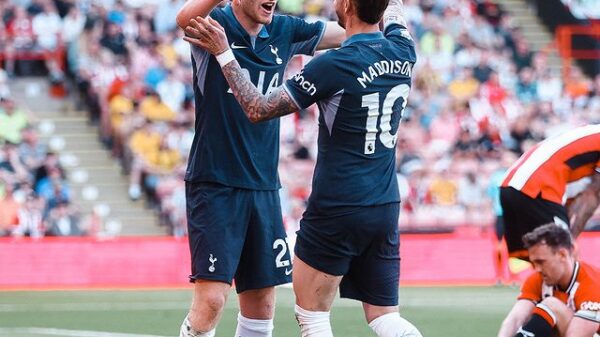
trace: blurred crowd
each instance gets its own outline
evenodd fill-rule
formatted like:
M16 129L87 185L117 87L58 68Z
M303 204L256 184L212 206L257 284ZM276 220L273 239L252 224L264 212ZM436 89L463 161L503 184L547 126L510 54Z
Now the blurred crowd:
M33 117L8 97L2 97L0 103L0 236L13 236L17 237L28 236L35 238L46 236L80 236L97 231L91 217L82 218L77 208L73 205L71 189L66 172L59 159L59 155L39 140L38 130L32 125Z
M533 51L509 15L492 0L404 0L409 27L418 49L418 61L414 71L413 85L398 136L398 173L403 203L400 225L402 230L421 231L464 225L491 227L499 206L494 202L498 183L505 169L527 148L554 133L583 124L600 122L600 76L590 81L574 66L565 77L550 70L547 51ZM101 138L130 178L129 197L135 200L142 198L155 209L174 235L186 235L184 186L183 177L193 134L194 114L190 49L173 20L184 0L0 0L0 43L5 71L0 71L0 97L5 92L2 83L15 74L15 55L24 48L33 51L61 48L66 56L64 66L49 58L45 63L52 79L70 78L80 105L90 112L90 120L98 125ZM285 221L290 233L296 229L310 191L311 174L316 156L317 110L313 107L282 119L280 176L284 187L281 196ZM0 176L5 182L1 196L10 201L15 179L35 190L16 202L25 209L30 199L52 194L68 200L68 188L63 194L50 187L46 194L38 193L36 167L52 165L52 153L29 144L28 126L24 126L16 141L5 135L3 120L10 112L4 107L0 112L0 139L3 143ZM300 16L308 20L336 20L331 0L278 0L279 12ZM298 72L310 58L298 56L288 67L288 76ZM51 182L64 180L64 174L58 169L45 169Z

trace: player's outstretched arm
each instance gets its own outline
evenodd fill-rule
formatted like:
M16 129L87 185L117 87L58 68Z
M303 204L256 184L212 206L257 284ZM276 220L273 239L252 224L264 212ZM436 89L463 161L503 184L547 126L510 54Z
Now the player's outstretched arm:
M390 0L387 8L384 13L383 19L384 27L386 27L390 24L396 23L401 25L405 27L409 27L408 26L405 18L403 0Z
M223 0L188 0L180 10L177 15L176 18L177 25L182 29L185 29L189 24L191 19L198 17L205 17Z
M596 174L592 177L592 181L586 189L579 195L575 199L568 207L568 213L570 221L571 234L576 237L582 232L587 222L594 213L600 204L600 174Z
M266 95L262 94L244 73L235 58L229 46L223 27L217 22L211 18L207 18L197 17L196 19L192 19L190 24L186 29L186 35L185 40L215 55L222 68L223 73L236 99L240 104L251 122L258 122L268 120L295 112L298 108L287 92L281 87L276 88L270 93Z
M326 22L326 26L325 31L323 37L317 46L317 50L336 48L340 47L342 43L346 38L346 33L345 29L340 26L337 22L333 21L328 21L330 22Z
M516 302L511 310L507 316L503 321L499 331L497 337L514 337L519 327L520 327L526 322L530 319L533 308L534 309L535 305L532 301L526 300L521 299Z

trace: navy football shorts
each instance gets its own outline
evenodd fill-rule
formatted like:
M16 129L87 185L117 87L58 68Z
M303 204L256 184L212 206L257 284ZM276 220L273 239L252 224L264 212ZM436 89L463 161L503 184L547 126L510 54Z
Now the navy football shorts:
M192 263L191 283L198 279L220 281L232 284L234 278L237 293L247 290L264 288L291 282L292 265L284 228L278 191L260 191L235 188L213 183L200 183L186 182L186 198L189 240Z
M343 212L339 212L335 215L317 215L305 213L300 225L295 247L296 256L312 267L325 273L337 276L343 276L340 286L340 297L355 299L369 304L381 306L398 306L398 293L400 269L398 219L399 213L399 203L390 203L385 205L349 208Z

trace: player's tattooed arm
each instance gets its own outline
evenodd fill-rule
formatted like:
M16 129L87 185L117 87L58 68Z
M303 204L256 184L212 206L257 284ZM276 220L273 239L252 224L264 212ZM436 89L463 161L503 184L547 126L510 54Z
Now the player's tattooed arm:
M186 29L186 33L185 40L207 51L216 56L217 60L221 65L223 73L235 97L242 107L251 122L258 122L274 118L295 112L298 108L287 92L280 86L267 95L263 95L243 72L229 47L227 38L223 27L217 22L211 18L206 18L198 17L191 20L189 25Z
M225 65L222 70L236 99L240 104L250 121L257 122L268 120L295 112L298 108L287 92L282 87L278 87L266 95L262 95L256 87L246 76L242 71L237 61L232 61Z

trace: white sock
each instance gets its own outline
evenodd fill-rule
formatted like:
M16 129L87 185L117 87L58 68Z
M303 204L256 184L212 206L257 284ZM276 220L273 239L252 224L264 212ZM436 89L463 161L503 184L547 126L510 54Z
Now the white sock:
M379 317L370 322L369 325L374 332L380 337L423 337L419 331L412 323L401 317L398 312L392 312Z
M300 327L302 337L333 337L333 335L329 317L330 317L330 312L315 312L306 310L295 304L295 310L296 318Z
M264 320L254 319L250 319L245 317L240 313L238 313L238 322L235 337L271 337L274 327L273 323L273 319Z
M201 332L196 330L192 328L190 323L188 317L186 316L182 324L180 329L180 333L179 337L214 337L217 329L213 329L207 332Z

